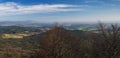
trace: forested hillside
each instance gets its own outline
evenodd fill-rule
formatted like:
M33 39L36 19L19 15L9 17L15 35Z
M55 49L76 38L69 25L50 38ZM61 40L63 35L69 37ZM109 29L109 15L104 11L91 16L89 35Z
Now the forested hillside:
M0 38L0 58L119 58L120 52L120 35L119 30L120 32L120 27L117 25L106 26L103 24L99 24L98 29L100 30L97 33L88 31L76 30L67 30L64 28L60 26L54 26L49 29L50 30L45 30L45 32L40 32L39 34L35 34L27 37L25 37L21 39L10 38L4 39L6 38Z

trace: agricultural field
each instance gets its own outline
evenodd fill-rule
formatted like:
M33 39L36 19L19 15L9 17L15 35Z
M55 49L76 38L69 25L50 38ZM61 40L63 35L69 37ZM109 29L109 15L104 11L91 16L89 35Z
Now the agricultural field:
M38 34L40 33L31 32L33 33L23 33L11 34L3 34L2 33L1 38L6 39L11 39L9 38L16 39L21 39L25 37L27 37Z

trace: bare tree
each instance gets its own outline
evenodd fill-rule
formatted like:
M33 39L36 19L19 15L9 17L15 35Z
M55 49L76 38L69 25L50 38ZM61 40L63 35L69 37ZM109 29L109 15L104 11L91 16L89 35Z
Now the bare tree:
M99 25L99 31L97 39L96 38L94 45L95 43L95 54L93 55L97 55L94 57L101 58L120 58L120 26L116 24L107 25L107 26L101 23Z
M5 43L4 49L3 47L5 53L4 54L3 58L21 58L21 48L18 48L14 47L9 43Z
M44 39L43 40L42 44L41 45L42 50L43 48L45 55L44 53L45 58L72 58L76 57L77 58L76 54L77 56L77 52L79 52L77 49L77 45L78 41L77 43L78 39L76 38L71 36L68 32L66 32L68 31L63 28L58 26L56 26L54 27L50 30L47 31L46 33L47 33Z

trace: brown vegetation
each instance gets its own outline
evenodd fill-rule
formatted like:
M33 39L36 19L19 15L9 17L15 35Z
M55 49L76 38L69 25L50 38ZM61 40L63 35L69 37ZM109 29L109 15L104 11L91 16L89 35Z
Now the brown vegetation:
M0 53L0 58L120 58L120 27L117 25L106 26L102 24L99 24L99 32L97 33L87 33L85 38L83 39L79 39L79 38L74 36L68 32L68 31L61 27L57 26L54 27L49 30L47 30L45 35L43 39L41 40L39 44L40 44L40 45L39 49L37 49L31 52L31 51L24 52L25 49L17 48L8 43L4 46L3 50L1 48L0 51L5 51L3 52L5 53Z

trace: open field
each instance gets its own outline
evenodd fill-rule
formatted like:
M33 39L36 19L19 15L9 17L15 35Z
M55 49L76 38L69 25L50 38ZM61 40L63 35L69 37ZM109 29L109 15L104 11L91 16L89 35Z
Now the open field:
M29 34L25 33L24 34L22 33L18 33L16 34L3 34L2 33L1 38L7 39L11 38L16 39L21 39L25 37L27 37L38 34L39 33L27 33Z

